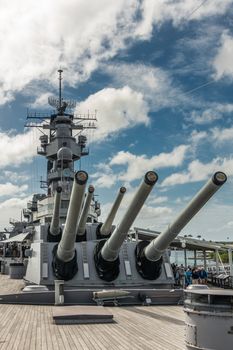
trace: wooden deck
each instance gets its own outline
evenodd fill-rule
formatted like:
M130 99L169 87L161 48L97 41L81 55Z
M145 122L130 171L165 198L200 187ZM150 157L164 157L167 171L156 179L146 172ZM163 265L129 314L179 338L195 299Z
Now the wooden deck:
M4 349L9 350L13 349L28 350L38 349L43 350L71 349L112 350L123 350L134 349L147 350L151 349L162 350L184 350L184 314L181 306L116 307L107 307L106 310L110 311L114 316L115 323L111 324L69 325L54 325L52 317L54 306L6 305L0 305L0 349ZM22 281L14 280L10 280L8 276L0 275L0 294L17 292L22 286Z

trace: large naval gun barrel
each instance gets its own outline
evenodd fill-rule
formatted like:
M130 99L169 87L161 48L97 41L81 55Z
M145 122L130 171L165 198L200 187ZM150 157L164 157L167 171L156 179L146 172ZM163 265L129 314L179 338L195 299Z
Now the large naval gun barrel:
M59 241L61 235L60 220L60 213L61 199L62 187L58 186L56 189L55 195L54 198L54 203L53 214L52 218L48 231L48 241Z
M67 280L72 279L78 270L76 252L75 248L76 234L77 223L81 209L84 195L85 191L85 186L88 179L88 174L84 171L78 171L75 175L68 209L67 216L61 240L58 245L55 246L53 252L54 257L53 262L53 268L55 276L59 279Z
M116 198L108 215L104 223L100 226L98 234L98 236L102 237L105 236L109 236L110 232L111 233L113 221L114 221L117 211L119 208L121 202L126 191L126 189L125 187L121 187Z
M95 249L94 256L96 268L98 274L100 278L106 281L111 281L117 278L119 271L119 253L121 246L124 241L129 230L139 212L152 189L154 184L157 182L158 176L154 171L150 171L145 174L144 178L133 199L121 221L119 225L116 227L111 236L107 241L101 240L97 245Z
M76 241L82 241L86 239L86 224L89 210L90 206L94 191L94 188L91 184L88 189L88 192L86 198L79 221L78 220L77 230L77 234Z
M216 172L212 177L196 195L190 202L187 206L175 220L166 230L159 235L159 236L149 243L148 241L142 241L137 245L136 252L136 266L138 271L143 278L151 280L158 278L161 272L162 260L162 255L163 253L174 239L180 232L213 195L227 180L227 176L222 172Z

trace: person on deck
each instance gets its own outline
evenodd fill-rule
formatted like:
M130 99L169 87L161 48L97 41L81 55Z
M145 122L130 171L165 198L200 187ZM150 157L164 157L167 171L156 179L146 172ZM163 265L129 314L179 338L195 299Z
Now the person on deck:
M199 273L196 267L195 266L192 270L192 284L198 284L199 282Z
M200 283L203 284L207 284L207 273L205 269L204 268L203 266L199 272Z
M189 267L185 272L185 289L188 285L192 284L192 271Z

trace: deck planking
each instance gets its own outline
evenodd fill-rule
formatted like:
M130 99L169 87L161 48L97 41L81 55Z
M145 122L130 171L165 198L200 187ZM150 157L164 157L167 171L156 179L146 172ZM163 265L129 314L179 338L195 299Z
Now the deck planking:
M184 314L181 306L152 306L106 307L106 310L113 314L115 323L100 324L58 325L55 324L52 317L55 306L33 305L24 305L0 304L0 350L55 350L60 349L69 350L73 349L86 350L132 350L155 350L184 350ZM23 281L10 279L5 275L0 275L0 294L19 292L23 285Z
M184 349L184 318L182 307L178 306L161 306L139 307L107 307L108 311L113 313L116 324L55 325L52 320L53 306L11 305L4 304L0 306L1 321L0 319L0 349L23 349L27 350L40 349L46 350L57 349L64 349L68 350L73 349L92 349L96 350L103 349L120 349L124 350L131 349L138 349L179 350ZM134 311L140 309L140 313Z

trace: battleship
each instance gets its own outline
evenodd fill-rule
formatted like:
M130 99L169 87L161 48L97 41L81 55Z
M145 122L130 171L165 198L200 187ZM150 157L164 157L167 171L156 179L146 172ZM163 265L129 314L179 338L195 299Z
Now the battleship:
M59 98L49 98L49 104L56 110L49 115L43 116L28 113L26 127L38 127L42 132L37 153L46 158L47 164L46 180L42 183L47 193L38 193L33 195L32 200L23 211L24 220L19 230L10 237L6 242L27 242L21 244L20 263L5 254L1 256L2 268L16 278L23 278L27 286L26 292L7 295L1 295L1 303L7 302L33 304L54 304L54 294L56 304L93 304L113 301L122 305L178 304L183 295L183 289L174 288L174 278L167 249L180 232L192 218L227 180L226 175L221 171L216 172L170 225L154 239L137 241L129 235L130 229L149 195L158 180L158 173L148 168L132 200L119 223L115 224L115 218L127 188L122 186L119 191L108 215L104 222L99 221L101 210L100 204L94 197L95 186L88 184L88 173L84 170L75 171L75 162L88 155L87 138L84 134L86 129L96 128L96 115L74 115L75 102L63 99L62 94L62 70L59 69Z

